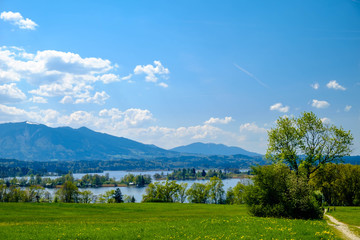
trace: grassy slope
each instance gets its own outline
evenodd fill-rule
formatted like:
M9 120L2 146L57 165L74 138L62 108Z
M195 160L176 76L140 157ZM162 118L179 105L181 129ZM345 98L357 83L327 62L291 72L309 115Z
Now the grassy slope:
M249 217L244 206L191 204L163 204L159 203L147 204L47 204L23 203L0 203L0 239L137 239L273 239L338 239L331 231L325 221L312 221Z
M360 228L359 230L360 224L360 207L336 207L336 209L334 212L331 207L331 211L327 213L331 215L334 217L338 220L349 225L350 229L359 236L360 236Z

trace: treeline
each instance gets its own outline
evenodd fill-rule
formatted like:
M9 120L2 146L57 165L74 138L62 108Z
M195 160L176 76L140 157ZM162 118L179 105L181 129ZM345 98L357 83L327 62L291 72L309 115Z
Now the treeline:
M143 196L142 202L175 202L184 203L186 200L190 203L226 204L224 203L230 204L243 203L244 198L243 198L245 186L239 182L234 188L229 188L227 192L223 189L224 185L221 179L215 176L205 183L194 183L188 188L188 183L181 183L179 184L175 181L156 182L148 185L146 192Z
M320 191L323 195L325 200L328 205L339 206L360 206L360 165L340 164L327 164L326 166L318 170L318 172L314 173L311 179L310 184L316 189Z
M92 192L88 190L80 191L74 183L70 181L66 181L53 197L45 188L38 186L32 186L28 188L24 189L14 186L7 187L6 185L0 185L0 202L45 202L50 203L54 202L75 203L121 203L123 202L128 203L132 202L133 203L137 200L132 196L122 195L121 191L118 187L116 190L111 190L107 191L103 194L96 195Z
M263 165L267 162L261 157L250 157L242 155L224 156L216 156L182 156L171 158L161 157L163 158L139 159L124 159L103 161L103 160L64 161L50 161L46 162L34 161L23 161L11 159L0 159L0 178L11 177L19 177L33 174L46 175L55 174L60 176L69 172L78 173L99 173L105 171L123 171L146 170L165 170L183 168L208 169L215 169L238 168L247 169L254 165Z
M336 164L330 163L323 166L312 174L308 176L305 168L301 168L296 172L291 170L287 165L279 163L267 166L260 166L253 168L254 172L253 185L246 187L245 201L249 206L249 212L256 216L271 217L304 218L304 219L315 218L321 218L323 215L323 208L329 206L360 206L360 165Z
M216 170L211 169L206 171L205 170L199 171L198 171L194 168L186 168L188 169L182 168L184 169L173 170L173 172L169 174L165 174L167 175L156 173L153 177L158 180L162 179L173 180L198 180L209 179L213 177L217 177L221 179L224 179L236 177L244 177L248 175L250 175L250 171L245 172L241 172L240 173L238 169L225 169L224 171L220 169Z
M31 175L28 177L15 178L4 180L6 179L0 179L0 185L5 185L8 187L12 186L25 187L38 186L46 188L54 188L63 185L66 181L70 181L74 183L78 188L87 188L91 187L93 188L105 186L111 186L113 187L126 185L128 186L132 185L133 186L142 187L150 183L151 183L151 176L146 174L147 175L138 175L128 174L123 177L120 181L116 181L115 178L110 178L108 172L104 175L93 174L88 174L84 175L81 179L74 179L71 173L70 174L64 175L60 177L54 178L42 177L39 175Z

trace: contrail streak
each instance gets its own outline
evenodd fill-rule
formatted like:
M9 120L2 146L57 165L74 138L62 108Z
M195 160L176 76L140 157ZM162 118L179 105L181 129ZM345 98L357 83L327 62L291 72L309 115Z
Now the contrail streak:
M255 80L261 85L266 88L270 88L267 85L254 76L254 75L243 68L239 66L235 63L234 62L234 66L238 69L246 74L250 77Z

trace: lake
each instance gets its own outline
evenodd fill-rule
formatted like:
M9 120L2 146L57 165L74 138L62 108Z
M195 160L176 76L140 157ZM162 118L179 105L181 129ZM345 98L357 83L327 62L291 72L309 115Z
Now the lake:
M167 174L173 171L139 171L135 172L121 171L105 171L102 173L86 173L94 175L92 174L104 175L108 173L110 178L115 178L117 181L124 177L125 175L130 173L136 175L143 175L147 174L151 176L154 182L157 182L153 179L153 175L157 173L161 174L162 173ZM119 187L120 189L123 195L134 196L137 202L141 202L142 196L145 192L146 187L139 187L131 186L129 187ZM235 186L239 181L245 185L251 184L251 179L224 179L223 182L225 192L229 188ZM95 195L103 194L107 191L114 190L118 187L102 187L100 188L81 188L80 191L89 190ZM188 183L189 188L194 182L201 183L205 183L210 180L177 180L178 183ZM53 197L57 189L53 188L45 188ZM85 174L75 173L73 175L75 179L81 179ZM163 183L163 180L159 181Z

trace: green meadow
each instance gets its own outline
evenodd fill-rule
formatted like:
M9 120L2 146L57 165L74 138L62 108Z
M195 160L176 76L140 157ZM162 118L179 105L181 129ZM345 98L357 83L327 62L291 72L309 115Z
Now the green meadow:
M0 203L0 239L7 239L131 239L339 239L333 232L324 220L296 220L252 217L248 215L246 207L242 205L186 204L171 203L115 204L74 204L54 203L50 204L22 203Z
M336 207L334 212L333 208L329 208L332 209L328 213L340 221L347 224L351 230L359 236L360 236L360 207Z

